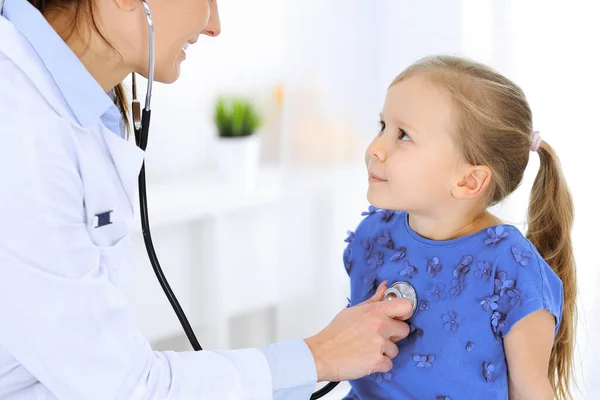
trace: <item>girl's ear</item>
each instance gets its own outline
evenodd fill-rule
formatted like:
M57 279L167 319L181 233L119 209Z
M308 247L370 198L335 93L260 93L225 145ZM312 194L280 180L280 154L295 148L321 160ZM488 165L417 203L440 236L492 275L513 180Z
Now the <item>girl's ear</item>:
M472 199L476 197L488 187L492 172L490 168L486 166L469 166L455 183L452 188L452 194L454 198L467 200L468 199Z

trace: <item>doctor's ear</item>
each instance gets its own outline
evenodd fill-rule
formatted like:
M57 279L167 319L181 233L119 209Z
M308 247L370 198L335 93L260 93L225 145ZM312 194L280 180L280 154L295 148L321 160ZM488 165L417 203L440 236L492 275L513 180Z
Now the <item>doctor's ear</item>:
M456 181L452 187L452 195L454 198L463 200L472 199L476 197L488 187L492 174L492 172L490 168L486 166L468 166L460 178Z
M123 11L132 11L141 6L141 1L139 0L113 0L117 7Z

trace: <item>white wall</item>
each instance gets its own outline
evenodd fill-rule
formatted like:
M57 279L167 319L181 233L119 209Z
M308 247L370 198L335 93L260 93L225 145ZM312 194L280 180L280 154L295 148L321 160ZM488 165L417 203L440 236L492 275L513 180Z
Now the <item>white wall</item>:
M439 53L459 53L462 47L461 24L461 15L462 5L460 0L421 2L387 0L384 1L380 31L381 35L378 40L380 44L380 53L378 59L378 79L377 84L381 92L381 104L383 104L384 91L395 77L405 68L418 59L427 55Z

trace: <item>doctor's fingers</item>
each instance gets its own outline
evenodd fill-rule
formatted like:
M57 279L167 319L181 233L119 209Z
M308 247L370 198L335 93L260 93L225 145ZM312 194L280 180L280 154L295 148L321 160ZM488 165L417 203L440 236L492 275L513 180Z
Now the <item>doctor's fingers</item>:
M391 359L395 358L399 353L399 351L398 347L394 342L390 340L386 340L382 348L382 354L387 357Z
M396 357L399 353L399 350L396 344L388 340L384 344L381 348L381 356L378 361L374 367L374 372L384 373L388 372L392 369L393 365L392 359Z
M381 282L373 296L365 301L364 302L363 304L379 302L383 300L383 297L385 292L387 288L387 281L382 281L384 282Z
M413 306L410 300L403 298L397 298L399 299L388 300L379 304L383 311L389 318L393 318L399 320L407 320L412 316L413 312Z
M396 342L400 340L405 338L410 332L410 326L405 322L389 318L383 322L380 332L383 336L386 341Z

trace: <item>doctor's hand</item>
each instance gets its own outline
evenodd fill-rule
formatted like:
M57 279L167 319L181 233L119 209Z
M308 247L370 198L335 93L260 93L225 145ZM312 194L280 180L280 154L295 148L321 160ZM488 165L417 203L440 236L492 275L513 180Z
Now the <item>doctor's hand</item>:
M392 367L392 360L398 353L396 342L406 337L409 333L409 325L403 321L412 316L412 306L409 300L401 298L383 302L383 296L386 289L386 282L382 282L374 296L362 303L343 310L337 315L327 327L317 334L305 340L312 353L316 363L318 381L341 381L357 379L376 372L388 372Z

